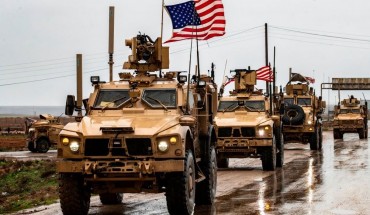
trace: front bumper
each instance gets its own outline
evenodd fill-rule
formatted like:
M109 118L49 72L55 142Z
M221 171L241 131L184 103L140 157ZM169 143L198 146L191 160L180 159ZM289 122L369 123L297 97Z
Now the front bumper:
M80 173L86 175L93 175L95 179L102 178L125 178L126 176L132 178L139 178L157 173L174 172L182 172L184 169L184 160L170 160L154 161L156 160L148 161L138 161L140 160L126 161L113 160L107 161L79 161L61 160L57 161L56 168L59 173Z

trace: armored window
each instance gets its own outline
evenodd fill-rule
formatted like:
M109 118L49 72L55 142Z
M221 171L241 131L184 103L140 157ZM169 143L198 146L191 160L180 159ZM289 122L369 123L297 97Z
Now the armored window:
M297 104L301 106L311 106L311 98L297 98Z
M120 108L131 99L128 93L128 90L100 90L96 99L93 107L98 109L102 108L107 109L115 109Z
M218 111L223 112L230 112L235 110L238 106L238 101L220 101L218 107Z
M292 104L294 104L294 99L292 98L285 98L284 101L284 105L286 106Z
M262 101L245 101L244 103L244 107L249 111L256 112L265 111L265 101L261 100Z
M177 100L176 89L146 89L145 91L144 89L142 96L142 100L152 108L165 108L163 107L170 108L176 108Z

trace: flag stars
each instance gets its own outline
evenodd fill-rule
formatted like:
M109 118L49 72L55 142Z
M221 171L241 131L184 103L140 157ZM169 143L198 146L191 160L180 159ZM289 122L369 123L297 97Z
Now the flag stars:
M193 1L189 1L181 4L169 6L166 6L172 21L173 21L173 25L174 29L177 29L182 28L188 25L199 25L201 24L199 16L196 12L195 9L195 5Z

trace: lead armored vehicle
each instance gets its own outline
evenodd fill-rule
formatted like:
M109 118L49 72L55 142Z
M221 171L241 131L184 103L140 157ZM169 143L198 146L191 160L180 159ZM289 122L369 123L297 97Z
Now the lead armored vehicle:
M367 102L365 102L365 105L362 105L358 99L352 96L349 98L344 100L339 104L334 107L334 111L335 113L333 123L333 131L334 139L343 139L343 133L358 133L360 139L368 138L368 127L367 123L368 119L367 117L368 111L367 106Z
M216 138L212 123L217 109L217 88L212 77L198 75L190 84L187 77L178 72L168 72L163 75L157 71L169 68L169 47L162 47L162 38L157 38L154 42L149 36L141 34L125 42L132 50L132 54L124 65L124 69L134 70L133 74L129 72L120 73L120 81L102 82L98 76L91 77L94 90L85 102L86 115L78 114L76 121L65 126L59 136L57 170L60 176L59 187L61 207L64 214L88 214L91 193L99 194L102 204L120 204L124 198L123 193L165 192L169 214L193 214L194 204L212 204L216 195L217 170L215 146ZM82 109L74 104L81 104L78 94L76 103L74 96L67 96L66 115L72 115L73 111Z
M280 101L282 121L283 127L284 143L299 142L305 144L310 143L310 150L321 150L322 146L322 119L321 115L326 105L324 101L319 97L315 96L313 88L309 86L309 82L300 74L296 73L290 80L286 86L286 91L284 95L281 91Z
M284 160L284 152L283 137L281 133L280 118L278 115L271 115L270 104L269 97L265 96L260 90L254 90L256 83L256 72L253 70L242 69L240 70L235 70L235 75L234 79L235 85L235 90L231 92L229 96L222 96L222 86L220 95L217 113L214 121L217 137L217 142L216 149L218 166L224 168L228 167L229 158L240 158L253 157L261 159L263 170L274 170L277 166L282 168Z

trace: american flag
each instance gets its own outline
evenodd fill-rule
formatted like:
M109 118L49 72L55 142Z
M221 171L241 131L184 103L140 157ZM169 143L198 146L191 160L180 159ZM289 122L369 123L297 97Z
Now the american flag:
M257 70L256 69L257 80L263 80L268 82L272 82L273 80L273 73L270 67L269 66L266 66L262 67Z
M305 79L309 82L313 84L315 83L315 78L305 76Z
M207 40L217 36L221 36L225 34L225 27L226 23L224 13L224 8L221 0L195 0L178 4L166 6L167 11L172 21L173 29L173 34L171 38L164 43L166 43L195 38L199 40Z

